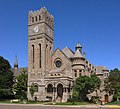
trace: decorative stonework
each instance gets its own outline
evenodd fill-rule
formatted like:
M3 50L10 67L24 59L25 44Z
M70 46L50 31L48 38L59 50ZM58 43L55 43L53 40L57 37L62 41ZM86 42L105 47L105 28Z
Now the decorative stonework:
M31 100L35 98L40 101L44 101L48 99L48 98L53 101L59 102L60 101L65 102L68 100L72 93L72 89L73 83L76 78L80 76L86 75L89 76L92 74L97 73L96 70L97 72L98 67L96 67L89 62L86 58L86 53L82 53L82 47L80 43L78 42L76 47L76 51L74 52L70 49L67 47L62 50L58 49L57 49L53 53L54 33L54 17L48 12L46 8L42 8L39 10L34 12L30 11L29 13L28 20L28 99ZM38 92L35 92L34 97L32 98L29 90L32 83L36 84L38 88ZM100 68L99 72L100 74L105 73L107 77L108 71L108 70L104 68ZM105 95L100 94L103 96Z

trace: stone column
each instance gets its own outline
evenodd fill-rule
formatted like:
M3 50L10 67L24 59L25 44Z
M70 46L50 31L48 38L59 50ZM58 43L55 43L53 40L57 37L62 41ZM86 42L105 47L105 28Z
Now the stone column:
M57 93L57 89L55 85L55 81L54 83L53 90L53 102L56 102Z
M63 95L62 102L67 102L67 96L68 90L65 86L63 89Z

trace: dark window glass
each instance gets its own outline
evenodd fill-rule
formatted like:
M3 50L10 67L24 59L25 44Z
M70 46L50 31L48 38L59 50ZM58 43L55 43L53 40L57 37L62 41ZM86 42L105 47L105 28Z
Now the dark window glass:
M55 62L56 67L60 68L62 64L63 63L59 60Z

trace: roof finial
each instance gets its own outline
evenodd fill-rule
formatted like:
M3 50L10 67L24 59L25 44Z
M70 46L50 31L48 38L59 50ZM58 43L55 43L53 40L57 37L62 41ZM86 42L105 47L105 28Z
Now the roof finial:
M17 69L18 67L18 62L17 55L16 53L14 64L14 69Z
M79 41L78 42L76 46L76 51L78 49L81 53L82 51L82 47Z

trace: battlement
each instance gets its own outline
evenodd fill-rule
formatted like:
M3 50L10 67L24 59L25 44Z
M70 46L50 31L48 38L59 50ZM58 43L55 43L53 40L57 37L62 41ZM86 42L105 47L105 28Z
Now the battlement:
M54 24L54 17L49 13L45 7L43 7L39 10L35 11L30 10L28 13L28 25L32 25L37 23L44 22L48 24L49 26L53 28Z

